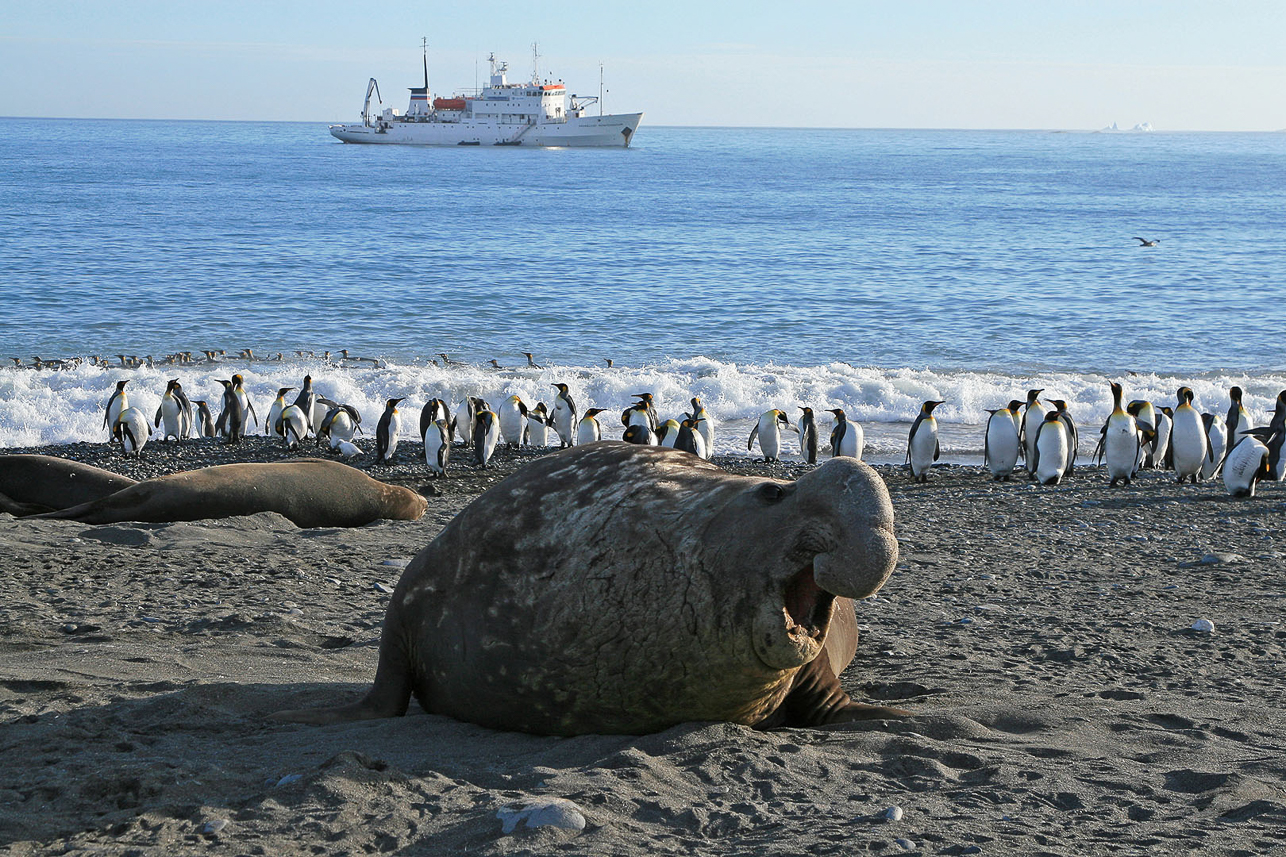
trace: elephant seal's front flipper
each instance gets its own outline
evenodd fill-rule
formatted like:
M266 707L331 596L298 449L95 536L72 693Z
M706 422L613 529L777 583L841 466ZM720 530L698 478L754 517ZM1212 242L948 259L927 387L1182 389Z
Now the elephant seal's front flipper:
M813 727L850 721L888 719L911 716L912 712L902 709L856 702L843 690L826 657L818 657L797 672L790 691L779 708L768 719L756 724L756 728L765 729L788 727Z

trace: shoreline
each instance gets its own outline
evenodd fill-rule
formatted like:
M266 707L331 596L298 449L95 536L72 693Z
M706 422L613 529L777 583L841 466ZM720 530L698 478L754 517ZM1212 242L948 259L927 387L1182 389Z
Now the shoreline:
M1286 542L1286 485L1268 482L1254 500L1230 500L1219 485L1177 486L1169 475L1146 473L1131 488L1109 489L1097 471L1055 487L993 482L979 466L939 465L924 486L895 466L877 466L893 497L901 556L885 588L856 607L863 638L842 683L853 696L913 709L906 722L764 732L722 724L684 724L654 735L552 738L497 732L412 710L405 718L322 728L268 722L269 711L344 701L361 693L372 677L385 604L403 566L470 500L531 457L499 450L492 472L467 467L434 481L406 441L393 468L362 468L384 481L431 489L425 518L345 530L301 530L272 514L191 523L107 525L0 518L0 831L0 845L15 853L337 853L399 848L453 853L718 854L754 851L927 853L1258 853L1286 847L1286 717ZM574 801L587 821L582 831L547 828L502 833L498 810L547 797ZM793 478L808 465L717 459L729 471ZM66 454L112 470L122 459L102 443L42 449ZM198 450L147 456L136 472L201 465ZM279 442L245 443L236 460L283 460ZM1212 634L1190 630L1201 617L1214 623ZM900 822L883 819L893 805L905 811Z

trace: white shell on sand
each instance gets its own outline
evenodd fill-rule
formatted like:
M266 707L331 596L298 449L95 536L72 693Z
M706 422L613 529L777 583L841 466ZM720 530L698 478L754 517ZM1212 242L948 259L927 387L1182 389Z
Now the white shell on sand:
M547 797L532 799L516 807L502 807L495 816L502 821L502 833L511 834L520 822L524 822L528 828L552 827L577 831L581 831L585 828L586 820L579 806L570 800L559 798Z
M894 806L888 807L883 814L884 819L891 822L901 821L904 815L903 809L899 806Z
M1212 633L1215 628L1214 623L1210 620L1203 618L1195 621L1190 627L1191 630L1204 633Z

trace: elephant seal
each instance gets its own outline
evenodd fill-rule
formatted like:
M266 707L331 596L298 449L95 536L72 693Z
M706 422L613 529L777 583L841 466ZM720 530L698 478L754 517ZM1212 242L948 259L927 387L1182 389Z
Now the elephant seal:
M360 702L336 708L278 712L276 719L322 724L403 715L413 693L424 710L493 728L545 734L648 733L689 721L726 721L765 728L906 715L905 711L853 702L835 678L855 655L857 629L851 600L875 593L893 570L897 555L891 502L882 481L868 466L850 458L835 458L793 482L729 475L691 453L603 440L543 457L490 489L461 511L404 571L387 609L374 685Z
M349 466L321 459L300 459L292 462L228 464L173 474L141 482L97 501L33 517L74 520L95 525L125 521L170 522L229 517L268 511L280 513L301 528L362 526L378 519L418 520L428 508L425 498L413 490L380 482Z
M96 500L136 484L136 480L89 465L55 456L24 454L0 454L0 511L16 515L29 515L63 509Z

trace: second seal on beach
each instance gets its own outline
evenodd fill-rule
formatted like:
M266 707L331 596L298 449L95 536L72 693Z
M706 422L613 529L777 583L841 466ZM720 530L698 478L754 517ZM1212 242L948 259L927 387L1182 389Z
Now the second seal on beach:
M94 525L127 521L168 522L230 517L268 511L280 513L301 528L362 526L379 519L418 520L428 508L425 498L413 490L380 482L347 465L319 459L301 459L291 462L230 464L183 472L144 481L97 500L35 517L77 520Z

